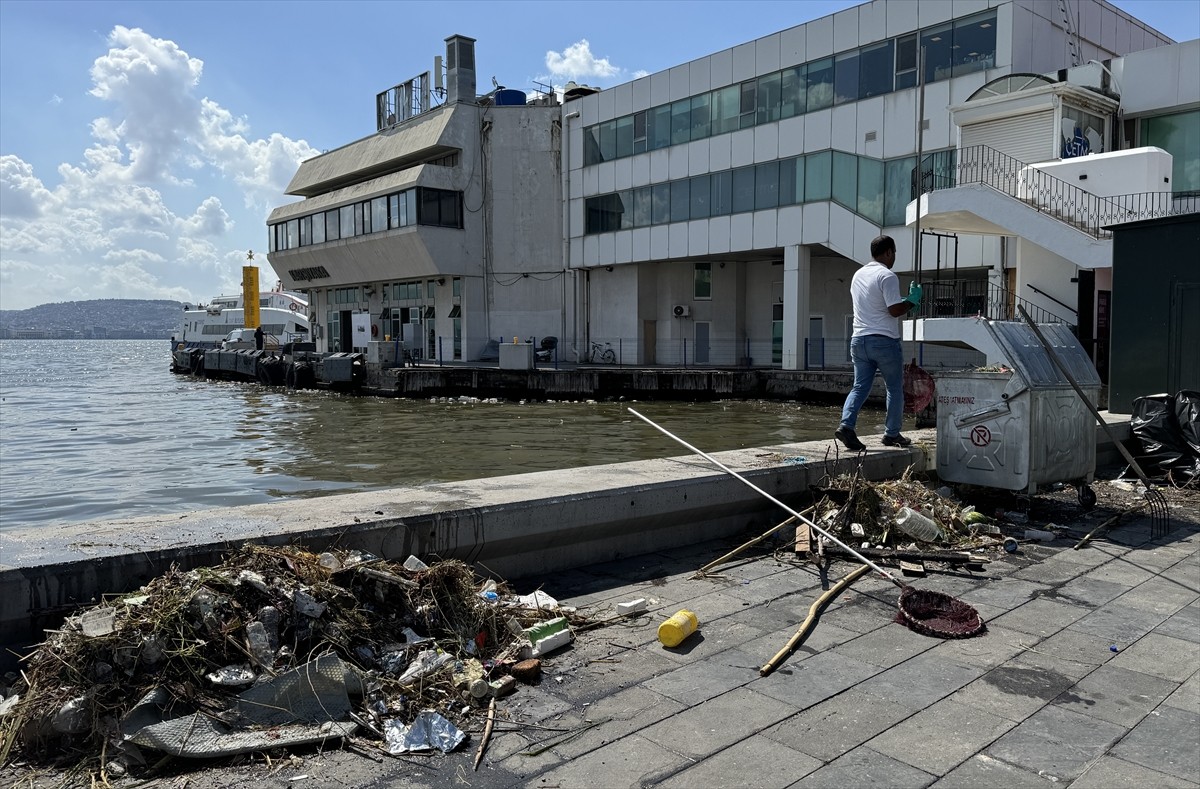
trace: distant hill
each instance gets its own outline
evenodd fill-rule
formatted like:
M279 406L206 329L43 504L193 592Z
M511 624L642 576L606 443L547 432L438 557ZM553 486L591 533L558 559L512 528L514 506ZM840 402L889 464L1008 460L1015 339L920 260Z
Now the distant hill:
M164 300L102 299L46 304L23 310L0 310L0 337L62 338L169 338L182 322L183 302Z

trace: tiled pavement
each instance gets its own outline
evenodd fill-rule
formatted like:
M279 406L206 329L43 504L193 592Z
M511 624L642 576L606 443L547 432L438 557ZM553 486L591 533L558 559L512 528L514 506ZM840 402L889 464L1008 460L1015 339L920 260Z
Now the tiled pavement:
M553 789L608 787L1047 787L1200 787L1200 514L1175 511L1172 533L1152 541L1147 521L1134 521L1078 552L1065 539L996 556L983 573L934 572L911 583L957 596L981 610L990 628L983 637L946 641L918 635L895 623L897 589L883 578L864 576L830 605L807 641L772 674L762 678L757 670L793 636L822 587L814 566L781 561L766 552L725 565L718 576L694 580L694 569L729 551L733 543L717 542L575 570L543 580L543 590L602 619L612 616L616 603L643 596L651 601L651 614L580 632L574 645L548 657L541 685L522 688L499 705L501 718L478 771L471 771L479 734L450 756L369 760L344 750L312 755L264 774L260 766L219 768L185 776L191 789L241 786L370 787L454 786ZM701 631L671 651L656 641L657 623L682 607L697 613ZM834 580L854 567L839 561L829 570Z

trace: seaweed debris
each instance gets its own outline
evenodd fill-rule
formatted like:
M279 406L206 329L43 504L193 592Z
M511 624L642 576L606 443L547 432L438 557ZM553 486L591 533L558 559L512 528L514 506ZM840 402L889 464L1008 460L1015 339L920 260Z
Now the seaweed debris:
M317 554L303 548L250 545L229 556L221 566L184 571L174 567L133 593L112 596L66 620L26 657L0 720L0 764L51 765L100 776L136 774L148 763L129 735L128 721L151 700L167 719L191 712L230 731L254 729L257 722L243 714L246 694L301 670L336 677L342 697L349 697L349 728L323 729L323 741L354 731L390 742L392 732L438 716L463 729L485 713L491 699L514 689L511 666L538 653L530 632L566 631L587 621L542 592L517 597L505 584L480 578L460 560L427 564L412 556L404 564L345 549ZM257 749L229 747L227 754Z

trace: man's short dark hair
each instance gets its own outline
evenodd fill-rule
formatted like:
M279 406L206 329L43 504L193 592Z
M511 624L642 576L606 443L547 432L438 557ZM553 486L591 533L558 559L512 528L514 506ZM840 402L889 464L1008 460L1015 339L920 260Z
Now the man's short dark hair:
M881 235L872 240L870 248L871 255L873 259L877 259L889 251L895 252L896 248L894 240L889 236L885 235Z

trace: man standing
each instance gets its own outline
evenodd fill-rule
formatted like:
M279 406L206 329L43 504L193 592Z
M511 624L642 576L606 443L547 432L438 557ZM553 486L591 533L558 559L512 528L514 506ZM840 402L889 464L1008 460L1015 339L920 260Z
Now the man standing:
M874 261L862 267L852 278L853 324L850 352L855 374L853 386L845 402L839 427L834 434L849 450L857 452L867 449L857 436L855 430L858 413L869 395L877 369L882 374L886 388L886 410L885 433L882 442L885 446L908 447L912 441L900 434L903 415L903 357L900 339L900 318L919 307L923 289L914 281L905 300L900 297L898 276L891 271L896 257L895 241L889 236L879 236L871 242L870 252Z
M256 350L260 351L264 349L264 332L261 325L255 329L254 336Z

